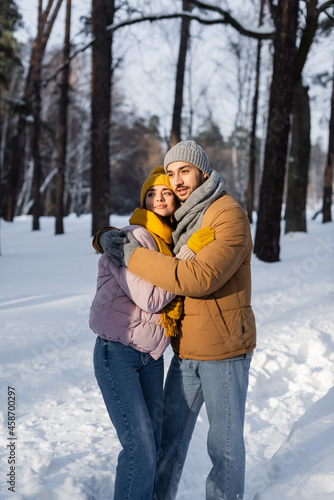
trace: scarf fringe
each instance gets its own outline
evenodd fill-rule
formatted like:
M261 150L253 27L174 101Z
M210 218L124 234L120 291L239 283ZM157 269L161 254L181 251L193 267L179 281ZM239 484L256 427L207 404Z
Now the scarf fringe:
M177 322L175 319L170 318L166 312L161 312L159 321L158 321L157 325L161 325L162 327L166 329L165 336L168 337L177 337L179 332L179 330Z

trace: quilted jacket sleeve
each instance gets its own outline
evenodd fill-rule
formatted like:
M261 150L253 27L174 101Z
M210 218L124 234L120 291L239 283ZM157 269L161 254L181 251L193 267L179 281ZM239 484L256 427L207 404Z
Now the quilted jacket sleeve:
M139 307L143 310L149 313L157 313L169 303L175 296L175 294L168 292L163 289L156 286L130 272L127 267L123 266L118 268L110 262L113 267L114 276L118 284L130 299ZM158 254L156 243L153 238L145 229L140 226L129 226L124 229L126 230L130 230L143 247L150 249L156 254Z

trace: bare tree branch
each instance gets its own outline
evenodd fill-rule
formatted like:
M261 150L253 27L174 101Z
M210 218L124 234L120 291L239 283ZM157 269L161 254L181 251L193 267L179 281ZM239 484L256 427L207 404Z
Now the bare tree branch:
M318 10L319 14L324 11L331 6L333 6L334 5L334 1L332 0L328 0L323 4L319 6L317 10ZM327 15L331 17L327 12L326 13Z
M230 17L227 19L223 17L212 19L204 18L198 15L187 12L179 12L181 13L159 14L147 16L141 16L131 19L124 20L107 27L107 30L112 33L123 27L132 25L147 21L151 22L168 19L183 18L188 18L191 20L195 20L203 24L209 25L220 24L230 24L229 19L233 19ZM58 75L78 54L83 52L93 45L95 41L95 38L93 38L83 46L72 53L68 60L63 63L53 74L42 82L41 81L41 86L46 86L51 81L55 79ZM274 30L268 29L268 31L261 30L257 31L252 31L241 28L243 32L242 34L261 40L266 40L273 39L274 35Z
M19 99L12 98L4 95L2 94L0 94L0 100L2 100L6 102L12 103L13 104L22 105L22 106L26 104L26 101Z
M327 17L333 21L334 21L334 16L330 15L329 13L325 11L324 13L328 16Z
M63 0L58 0L58 1L54 10L51 17L50 21L45 20L46 30L44 33L44 27L43 30L42 47L42 51L44 51L51 33L53 26L61 6Z
M273 30L270 30L271 37L266 36L268 32L263 36L259 36L260 31L247 28L234 18L228 11L221 8L215 5L210 4L206 2L203 2L199 0L191 0L192 4L202 9L213 11L219 13L223 17L224 21L221 22L224 24L229 24L234 28L241 34L249 37L258 39L262 40L264 39L273 38ZM269 2L272 9L273 7L273 2Z
M47 86L50 81L54 80L63 69L68 66L73 59L80 53L84 52L85 51L93 45L95 41L95 38L93 38L83 46L74 51L68 59L60 66L57 69L52 75L39 84L43 87Z
M42 15L42 18L43 30L45 25L51 10L54 0L49 0L46 8Z
M229 24L243 35L260 40L272 40L274 37L274 29L268 29L268 31L260 30L256 29L252 30L246 28L233 18L229 13L218 7L208 5L194 0L192 3L200 7L214 10L223 16L215 19L209 19L186 11L169 14L157 14L149 16L142 16L132 19L128 19L117 24L108 27L108 29L111 33L124 26L128 26L145 21L159 21L165 19L174 19L180 17L187 18L192 21L197 21L202 24Z
M276 27L276 22L277 14L276 16L277 10L277 5L273 3L275 2L272 0L268 0L268 3L271 16Z

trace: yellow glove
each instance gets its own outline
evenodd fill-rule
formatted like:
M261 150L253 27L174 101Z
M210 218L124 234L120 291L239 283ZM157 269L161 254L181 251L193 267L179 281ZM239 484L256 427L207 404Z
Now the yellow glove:
M178 296L176 296L171 302L164 307L162 311L166 313L168 317L177 320L181 317L183 310L183 302L182 297Z
M187 246L196 254L197 254L199 250L200 250L209 243L213 241L215 238L215 230L213 230L210 226L208 227L202 228L196 231L189 239L187 243Z

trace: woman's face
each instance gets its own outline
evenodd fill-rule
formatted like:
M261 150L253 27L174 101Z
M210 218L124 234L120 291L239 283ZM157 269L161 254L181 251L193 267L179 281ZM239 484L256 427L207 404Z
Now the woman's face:
M164 185L157 185L149 189L146 194L145 201L146 209L153 212L158 215L164 217L169 217L175 212L176 208L176 200L172 190Z

